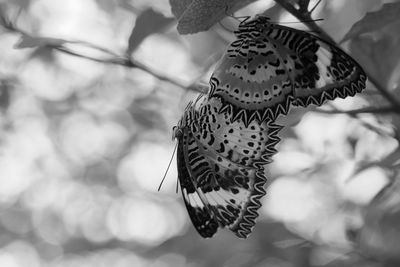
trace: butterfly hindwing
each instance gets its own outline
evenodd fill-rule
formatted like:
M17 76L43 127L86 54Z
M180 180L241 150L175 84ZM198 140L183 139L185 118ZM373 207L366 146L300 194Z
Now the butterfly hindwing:
M275 146L280 140L277 135L281 127L269 121L265 121L262 123L253 122L246 126L242 121L234 120L228 111L221 112L222 102L218 99L209 99L201 108L199 112L198 127L199 134L197 135L198 141L209 146L208 150L214 155L218 155L241 165L251 167L256 167L271 162L271 158L276 151Z
M216 99L209 102L205 96L187 109L178 127L181 134L177 135L178 141L178 163L179 175L182 191L189 214L194 225L200 234L205 237L211 237L219 227L228 227L238 236L242 238L247 237L255 223L255 219L258 215L257 211L260 206L260 199L265 193L264 186L266 182L266 177L262 165L271 161L271 157L277 151L273 148L279 140L277 134L281 127L265 122L261 124L254 123L246 127L243 123L234 121L232 122L226 112L219 113L221 102Z
M229 106L234 118L243 120L247 124L254 119L261 121L268 119L274 120L279 114L286 114L291 104L306 106L310 104L320 105L326 100L330 100L340 97L351 96L365 88L366 76L361 67L349 56L339 48L310 33L271 23L264 17L258 17L250 22L242 22L236 34L238 39L231 43L215 70L210 80L211 89L209 96L220 98L224 105Z

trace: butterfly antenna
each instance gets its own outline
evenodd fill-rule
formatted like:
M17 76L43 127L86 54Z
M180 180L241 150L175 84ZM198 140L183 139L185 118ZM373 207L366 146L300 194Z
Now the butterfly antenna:
M243 23L250 19L252 17L250 16L241 16L237 17L233 17L236 19L241 23Z
M288 22L279 22L279 24L290 24L301 23L314 22L321 21L325 20L321 18L319 19L305 20L297 21L299 22L294 21Z
M160 191L162 185L165 179L170 167L174 156L178 145L178 142L177 142L173 151L173 153L170 160L166 171L158 188L158 191Z
M246 21L252 17L250 16L241 16L237 17L232 14L228 12L228 7L226 7L225 10L225 15L234 19L240 22L241 23L245 22Z
M176 184L176 195L178 192L178 179L177 177Z
M227 28L229 27L227 27L220 21L218 23L225 31L233 33L231 32L234 32L230 29Z
M318 18L320 19L316 19L301 21L304 22L314 22L321 21L325 20L322 18Z
M309 12L311 14L321 2L323 0L319 0Z

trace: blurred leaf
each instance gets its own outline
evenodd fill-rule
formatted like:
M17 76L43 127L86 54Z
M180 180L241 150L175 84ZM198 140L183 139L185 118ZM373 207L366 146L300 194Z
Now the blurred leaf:
M12 90L12 85L6 80L0 80L0 109L6 111L7 111L8 108L10 104L10 90Z
M171 10L174 16L178 19L182 16L186 9L189 8L190 4L194 1L192 0L170 0Z
M361 20L354 24L350 30L344 37L342 41L343 42L358 36L364 33L376 31L380 30L389 24L397 22L400 22L400 3L388 3L383 5L379 11L367 13Z
M191 226L186 234L177 236L164 243L155 249L153 253L174 253L184 255L193 262L199 263L198 266L292 266L304 266L297 264L264 264L260 263L263 259L274 258L286 260L296 259L304 252L299 250L297 246L288 247L284 250L275 246L275 243L282 239L294 239L298 237L290 232L280 223L266 223L260 220L252 235L244 242L239 242L237 238L228 231L221 231L218 236L212 239L202 239L195 230Z
M393 152L388 155L382 160L379 163L379 165L387 168L391 168L394 166L399 164L400 162L400 151L399 146L398 148L393 151Z
M52 46L56 47L66 43L68 41L61 39L56 38L36 37L31 36L27 35L22 35L19 41L15 44L14 48L22 49L23 48L30 48L48 46Z
M6 5L5 3L0 3L0 25L5 26L9 23L5 15L5 11Z
M294 239L287 239L279 241L274 242L274 244L275 246L280 248L285 249L293 247L296 247L304 245L308 245L308 243L307 241L303 239L296 238Z
M145 129L161 129L163 130L167 128L165 121L161 115L160 110L161 101L156 95L152 94L147 96L141 97L134 99L129 108L129 112L137 124L141 126Z
M358 244L362 252L374 258L383 260L400 261L400 248L399 244L400 236L400 214L399 210L400 200L400 189L398 185L394 185L385 189L378 195L367 209L367 212L365 218L365 224L358 232L356 236Z
M118 5L120 4L119 1L111 0L113 1L107 0L96 0L96 2L99 8L101 8L101 9L109 14L110 14L114 13L117 9Z
M305 108L293 105L290 110L290 116L279 116L276 121L278 125L281 125L287 127L291 127L289 128L296 126L302 119L304 115L308 112L316 109L317 108L313 106ZM278 135L282 136L282 132ZM284 132L288 129L283 129Z
M400 56L400 51L398 48L397 36L386 34L377 40L370 36L361 36L354 39L351 43L350 47L351 53L364 68L370 73L374 75L374 77L378 77L382 84L386 84L390 78L394 69L399 62Z
M52 49L48 47L40 47L36 49L29 55L29 59L38 59L49 64L53 64L55 61L56 57L53 49ZM51 65L49 66L53 66L55 65Z
M145 38L152 34L157 33L161 31L173 21L173 18L169 18L160 13L156 12L151 9L147 9L138 16L136 23L133 29L129 38L127 52L128 56L138 47Z
M206 0L170 0L172 12L178 20L178 24L177 28L180 34L191 34L207 30L216 23L226 16L247 5L255 1L256 0L216 0L212 1Z
M34 0L15 0L13 1L0 1L0 2L4 2L4 6L7 6L12 8L13 5L22 11L28 10Z

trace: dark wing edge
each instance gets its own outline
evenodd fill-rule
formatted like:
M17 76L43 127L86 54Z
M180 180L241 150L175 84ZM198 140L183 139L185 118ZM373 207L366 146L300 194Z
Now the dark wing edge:
M247 238L251 234L252 230L256 223L256 219L259 217L258 210L261 206L261 199L266 193L265 185L267 181L267 177L264 174L264 170L265 169L261 168L256 171L256 178L254 184L254 190L251 195L246 207L244 207L245 211L235 224L228 228L235 233L239 238Z
M279 131L284 127L279 125L269 122L268 127L271 131L269 137L270 137L270 141L266 150L270 152L262 156L260 162L254 164L257 169L255 177L254 186L254 190L249 200L248 204L244 213L237 223L230 228L238 237L243 238L247 238L252 231L253 227L255 226L256 220L259 215L258 210L261 206L261 198L266 194L266 190L265 186L267 179L263 165L267 164L272 162L272 157L277 151L275 147L280 141L280 137L278 135Z
M207 205L202 202L200 196L197 192L196 187L193 182L193 179L188 169L186 161L187 161L187 152L184 148L184 143L188 137L187 136L187 130L183 130L182 136L178 137L177 161L178 173L178 179L180 183L181 189L182 194L186 208L188 212L193 225L197 231L201 236L205 238L209 238L213 236L217 231L218 227L218 223L215 217L208 209ZM195 202L192 201L190 197L191 194L199 199Z
M296 33L297 34L305 36L304 38L309 39L322 47L321 45L328 47L330 51L327 51L333 56L330 60L330 65L326 66L328 71L335 76L344 75L344 79L336 83L327 84L327 85L319 88L315 87L314 90L322 90L321 95L303 96L294 95L293 105L306 107L311 104L314 104L318 106L322 105L325 101L340 98L344 99L348 96L353 96L357 93L360 93L366 86L367 76L363 69L355 59L354 59L338 46L327 41L316 35L303 31L280 25L274 25L274 28ZM346 74L346 67L350 66L354 66L355 70L354 73ZM307 63L315 68L315 62L310 61L307 56L302 59ZM311 73L314 70L308 69Z

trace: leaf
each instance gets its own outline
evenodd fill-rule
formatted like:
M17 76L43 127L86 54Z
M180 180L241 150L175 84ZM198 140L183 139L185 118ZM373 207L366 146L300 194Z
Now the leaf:
M396 22L400 22L400 2L396 3L390 3L384 4L380 10L375 12L370 12L365 15L361 20L354 24L348 33L346 34L341 42L343 42L358 36L364 33L379 31L383 28L388 25Z
M388 155L383 159L380 161L379 165L385 167L389 169L394 167L392 166L398 165L400 162L400 149L398 148L393 151L393 152Z
M237 10L255 1L256 0L212 0L214 1L206 0L170 0L172 12L178 20L178 24L177 29L180 34L191 34L207 30L216 23L229 14L231 14Z
M2 79L4 80L0 80L0 109L6 111L10 105L11 96L10 91L13 89L12 86L9 81L6 80L8 79Z
M164 119L160 110L161 104L162 106L161 100L158 95L153 94L148 95L140 97L134 99L128 109L128 110L136 124L141 126L145 129L158 129L165 130L167 127Z
M6 4L4 3L0 3L0 25L6 27L9 23L9 22L5 15Z
M393 35L385 34L380 39L376 39L370 36L361 36L353 40L350 45L350 52L354 57L368 73L371 73L375 77L379 77L382 84L386 84L389 80L400 59L400 51L398 47L397 37Z
M295 247L304 246L308 244L306 240L298 238L293 238L291 239L287 239L275 242L274 243L275 246L282 249L286 249L288 248Z
M357 234L356 241L360 250L363 254L373 258L388 261L399 262L400 258L400 247L398 244L400 237L400 213L399 209L400 201L400 196L398 184L394 184L393 186L387 187L378 194L372 203L367 207L364 219L365 223Z
M55 46L60 46L63 44L67 43L67 41L62 39L55 38L39 37L35 37L27 35L22 35L19 41L15 44L14 48L20 49L27 48L31 48L48 46L52 46L57 47Z
M152 9L147 9L140 14L137 19L134 27L129 38L127 52L125 52L129 55L142 43L145 38L152 34L160 32L172 22L173 18L166 17L162 14L157 12Z
M178 19L182 16L186 9L188 9L188 8L193 1L194 0L170 0L171 10L176 19Z

